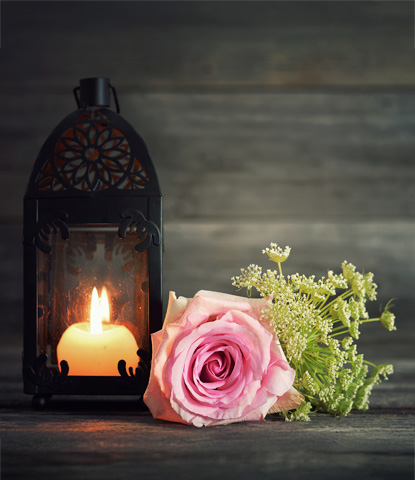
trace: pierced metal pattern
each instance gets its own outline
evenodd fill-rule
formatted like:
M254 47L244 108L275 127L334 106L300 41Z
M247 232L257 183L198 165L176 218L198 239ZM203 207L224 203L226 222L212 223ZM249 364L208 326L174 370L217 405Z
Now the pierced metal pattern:
M142 387L144 391L148 382L150 374L151 362L151 357L149 353L144 350L140 349L136 352L140 359L138 365L135 369L129 366L128 373L126 367L126 363L123 359L118 362L118 370L120 374L121 378L119 383L122 388L127 390L136 388L137 386Z
M138 190L146 188L149 177L140 162L132 153L129 143L124 135L117 129L112 126L108 118L101 111L85 111L79 116L74 125L67 129L59 138L55 147L54 156L48 160L38 174L35 181L40 191L49 191L58 192L73 189L89 192L105 190L111 188L126 190Z
M60 364L61 368L61 372L49 369L46 365L48 357L46 354L41 354L34 360L33 365L26 366L23 371L25 377L34 385L47 387L54 392L63 391L72 385L68 377L69 368L67 362L63 360Z
M97 395L143 394L147 385L150 368L150 334L162 327L162 195L153 163L144 140L124 118L107 107L107 89L111 87L108 81L98 79L84 79L80 86L80 101L77 109L62 119L44 142L36 158L26 191L24 202L24 354L23 361L24 391L39 397L39 401L52 394ZM118 366L119 376L75 376L68 373L68 364L58 366L57 346L70 320L84 317L89 305L86 292L90 292L91 283L112 284L116 289L111 298L113 321L127 324L141 349L131 370L122 361ZM48 352L49 360L44 356L39 352Z
M34 240L37 247L43 252L48 254L52 252L52 248L49 242L49 237L52 232L57 234L60 229L62 239L67 240L69 237L69 230L64 220L68 219L68 214L61 211L56 213L44 222L38 225Z
M120 214L123 219L118 230L118 233L121 238L125 238L128 230L133 233L135 231L138 235L137 239L139 243L134 247L137 252L144 252L152 243L156 246L160 246L160 231L155 223L146 219L140 211L134 209L130 209Z

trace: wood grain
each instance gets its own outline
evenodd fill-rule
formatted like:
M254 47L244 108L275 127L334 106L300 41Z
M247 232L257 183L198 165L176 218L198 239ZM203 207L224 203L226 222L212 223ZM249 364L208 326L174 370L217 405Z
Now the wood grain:
M2 44L0 60L4 73L0 79L0 86L12 90L24 88L44 92L65 88L68 80L97 74L109 76L120 89L150 90L155 89L245 89L262 90L266 88L388 87L392 86L413 87L415 82L415 65L413 61L413 11L411 2L359 2L358 6L345 2L115 2L107 1L97 6L97 2L4 2L2 10Z
M166 308L169 290L173 290L179 295L191 297L200 289L237 293L231 282L231 277L239 274L241 268L253 263L260 264L264 269L276 267L260 252L272 242L276 242L283 246L288 245L292 246L292 254L283 267L286 274L298 272L306 275L327 276L327 270L340 271L342 261L346 259L356 265L360 271L373 271L378 285L378 301L373 303L372 312L377 317L380 303L384 305L391 298L397 298L395 311L400 323L409 325L415 313L415 305L413 292L415 265L415 228L413 222L396 221L387 223L382 221L332 223L308 221L295 222L291 221L269 222L251 221L203 222L199 221L167 222L164 226L164 273L163 280L164 306ZM0 229L0 304L17 303L22 301L22 260L21 229L20 225L2 225ZM10 331L17 327L13 316L6 315L2 323L10 325Z
M411 479L413 471L413 432L415 421L413 406L414 382L413 360L394 360L396 373L386 382L374 388L369 412L353 412L347 417L336 418L323 414L314 415L309 423L287 423L277 416L268 416L266 422L248 422L219 427L199 428L153 420L150 415L139 411L137 399L129 398L115 401L108 398L53 398L48 409L39 413L30 408L30 396L22 395L18 355L1 353L0 433L2 441L2 475L8 479L39 479L58 475L62 479L112 479L120 476L124 479L143 477L158 479L171 478L172 472L186 480L220 478L235 480L290 478L305 480L312 478L327 479Z
M413 2L398 1L346 2L238 2L94 2L1 2L0 149L0 409L1 471L5 479L170 479L312 479L413 479L414 379L413 343L415 249L414 205L415 83ZM373 271L379 287L379 301L373 303L372 314L378 314L378 305L395 296L398 331L391 333L371 323L358 342L368 361L394 363L396 374L373 390L370 411L338 419L318 413L310 423L287 423L273 416L263 422L199 429L156 421L138 409L137 399L79 398L55 398L46 412L34 412L22 391L21 370L22 318L22 260L21 231L23 194L36 154L53 127L76 107L71 91L81 77L107 75L117 88L124 117L143 135L155 163L164 195L165 243L163 288L165 303L169 289L188 297L201 288L235 293L229 278L251 262L273 268L260 251L272 241L294 247L283 271L325 275L327 267L337 271L345 258L366 271Z
M129 94L120 97L124 117L139 131L147 143L158 173L164 197L165 220L190 219L262 218L272 222L281 219L349 220L353 218L400 219L413 217L415 202L413 184L415 177L413 154L415 146L415 95L367 93L350 95L340 94L165 94ZM0 120L3 142L0 168L0 219L10 221L21 220L23 194L37 152L52 129L66 114L75 109L69 90L67 95L0 95L3 111Z
M209 479L213 477L245 480L256 478L271 479L276 477L306 479L314 478L329 479L335 477L341 479L357 478L376 479L411 479L413 470L412 453L412 430L414 426L414 413L401 410L378 410L376 415L353 414L344 420L319 415L309 424L288 424L279 419L258 424L252 423L202 429L156 422L150 417L139 415L78 414L26 415L24 423L22 416L9 415L3 433L3 472L9 479L40 479L58 474L61 479L111 479L120 474L126 479L141 477L156 479L168 478L174 472L184 479Z

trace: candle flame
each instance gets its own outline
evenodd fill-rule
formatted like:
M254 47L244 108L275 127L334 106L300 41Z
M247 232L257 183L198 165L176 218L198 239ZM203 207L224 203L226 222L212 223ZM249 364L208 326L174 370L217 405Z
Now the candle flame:
M100 298L96 287L94 287L92 293L91 303L90 324L90 333L97 334L102 333L102 322L110 322L110 312L108 296L107 291L105 287L103 287Z
M103 287L101 293L100 301L99 304L101 321L110 323L110 312L109 301L107 291L105 287Z

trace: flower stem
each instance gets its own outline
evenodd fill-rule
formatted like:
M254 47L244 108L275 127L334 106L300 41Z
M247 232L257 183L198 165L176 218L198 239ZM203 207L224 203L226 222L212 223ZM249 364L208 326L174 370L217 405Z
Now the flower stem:
M345 328L345 325L343 324L339 325L338 327L334 327L332 330L332 332L339 332L337 331L341 330ZM331 333L330 334L332 337ZM347 332L347 329L346 330Z
M361 323L366 323L371 322L380 321L380 318L372 318L374 319L370 319L362 320Z
M330 337L333 337L346 334L348 333L348 329L341 331L334 334L330 334Z
M348 297L349 296L353 295L353 293L352 289L348 289L348 290L344 292L340 295L335 298L329 303L321 310L320 314L322 314L330 308L339 298L344 299Z

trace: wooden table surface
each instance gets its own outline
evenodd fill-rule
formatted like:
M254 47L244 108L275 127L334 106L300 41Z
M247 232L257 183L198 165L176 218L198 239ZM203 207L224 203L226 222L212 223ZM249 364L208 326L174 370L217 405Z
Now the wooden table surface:
M87 2L1 2L0 97L0 355L0 430L2 479L172 479L356 479L413 479L414 459L414 313L415 231L414 218L415 80L413 3L408 1L220 2ZM380 327L358 340L368 360L395 365L395 375L373 390L370 411L337 418L318 413L309 423L287 423L278 417L259 423L246 423L200 429L156 421L138 409L138 400L53 399L49 409L39 412L31 409L31 397L22 393L21 369L22 269L22 199L35 157L45 139L60 120L76 108L71 91L81 77L107 75L117 89L123 117L132 124L147 142L164 193L164 298L170 289L189 297L201 288L234 293L230 278L251 262L270 267L260 253L271 241L294 248L284 273L327 275L327 269L338 271L344 258L374 275L380 291L375 308L395 296L398 331L390 334Z
M249 422L216 427L199 428L154 420L149 413L140 411L137 398L53 397L47 409L38 412L31 408L31 396L22 394L19 338L11 334L9 346L1 353L0 433L2 457L2 479L51 478L68 479L157 478L204 479L316 478L331 479L412 479L414 462L414 362L410 354L413 337L406 329L396 332L393 342L381 332L369 337L362 347L366 357L377 362L386 361L394 364L395 372L388 381L376 387L372 393L370 409L366 412L353 412L347 417L336 418L325 414L315 414L309 422L285 422L280 416L268 416L265 422Z

